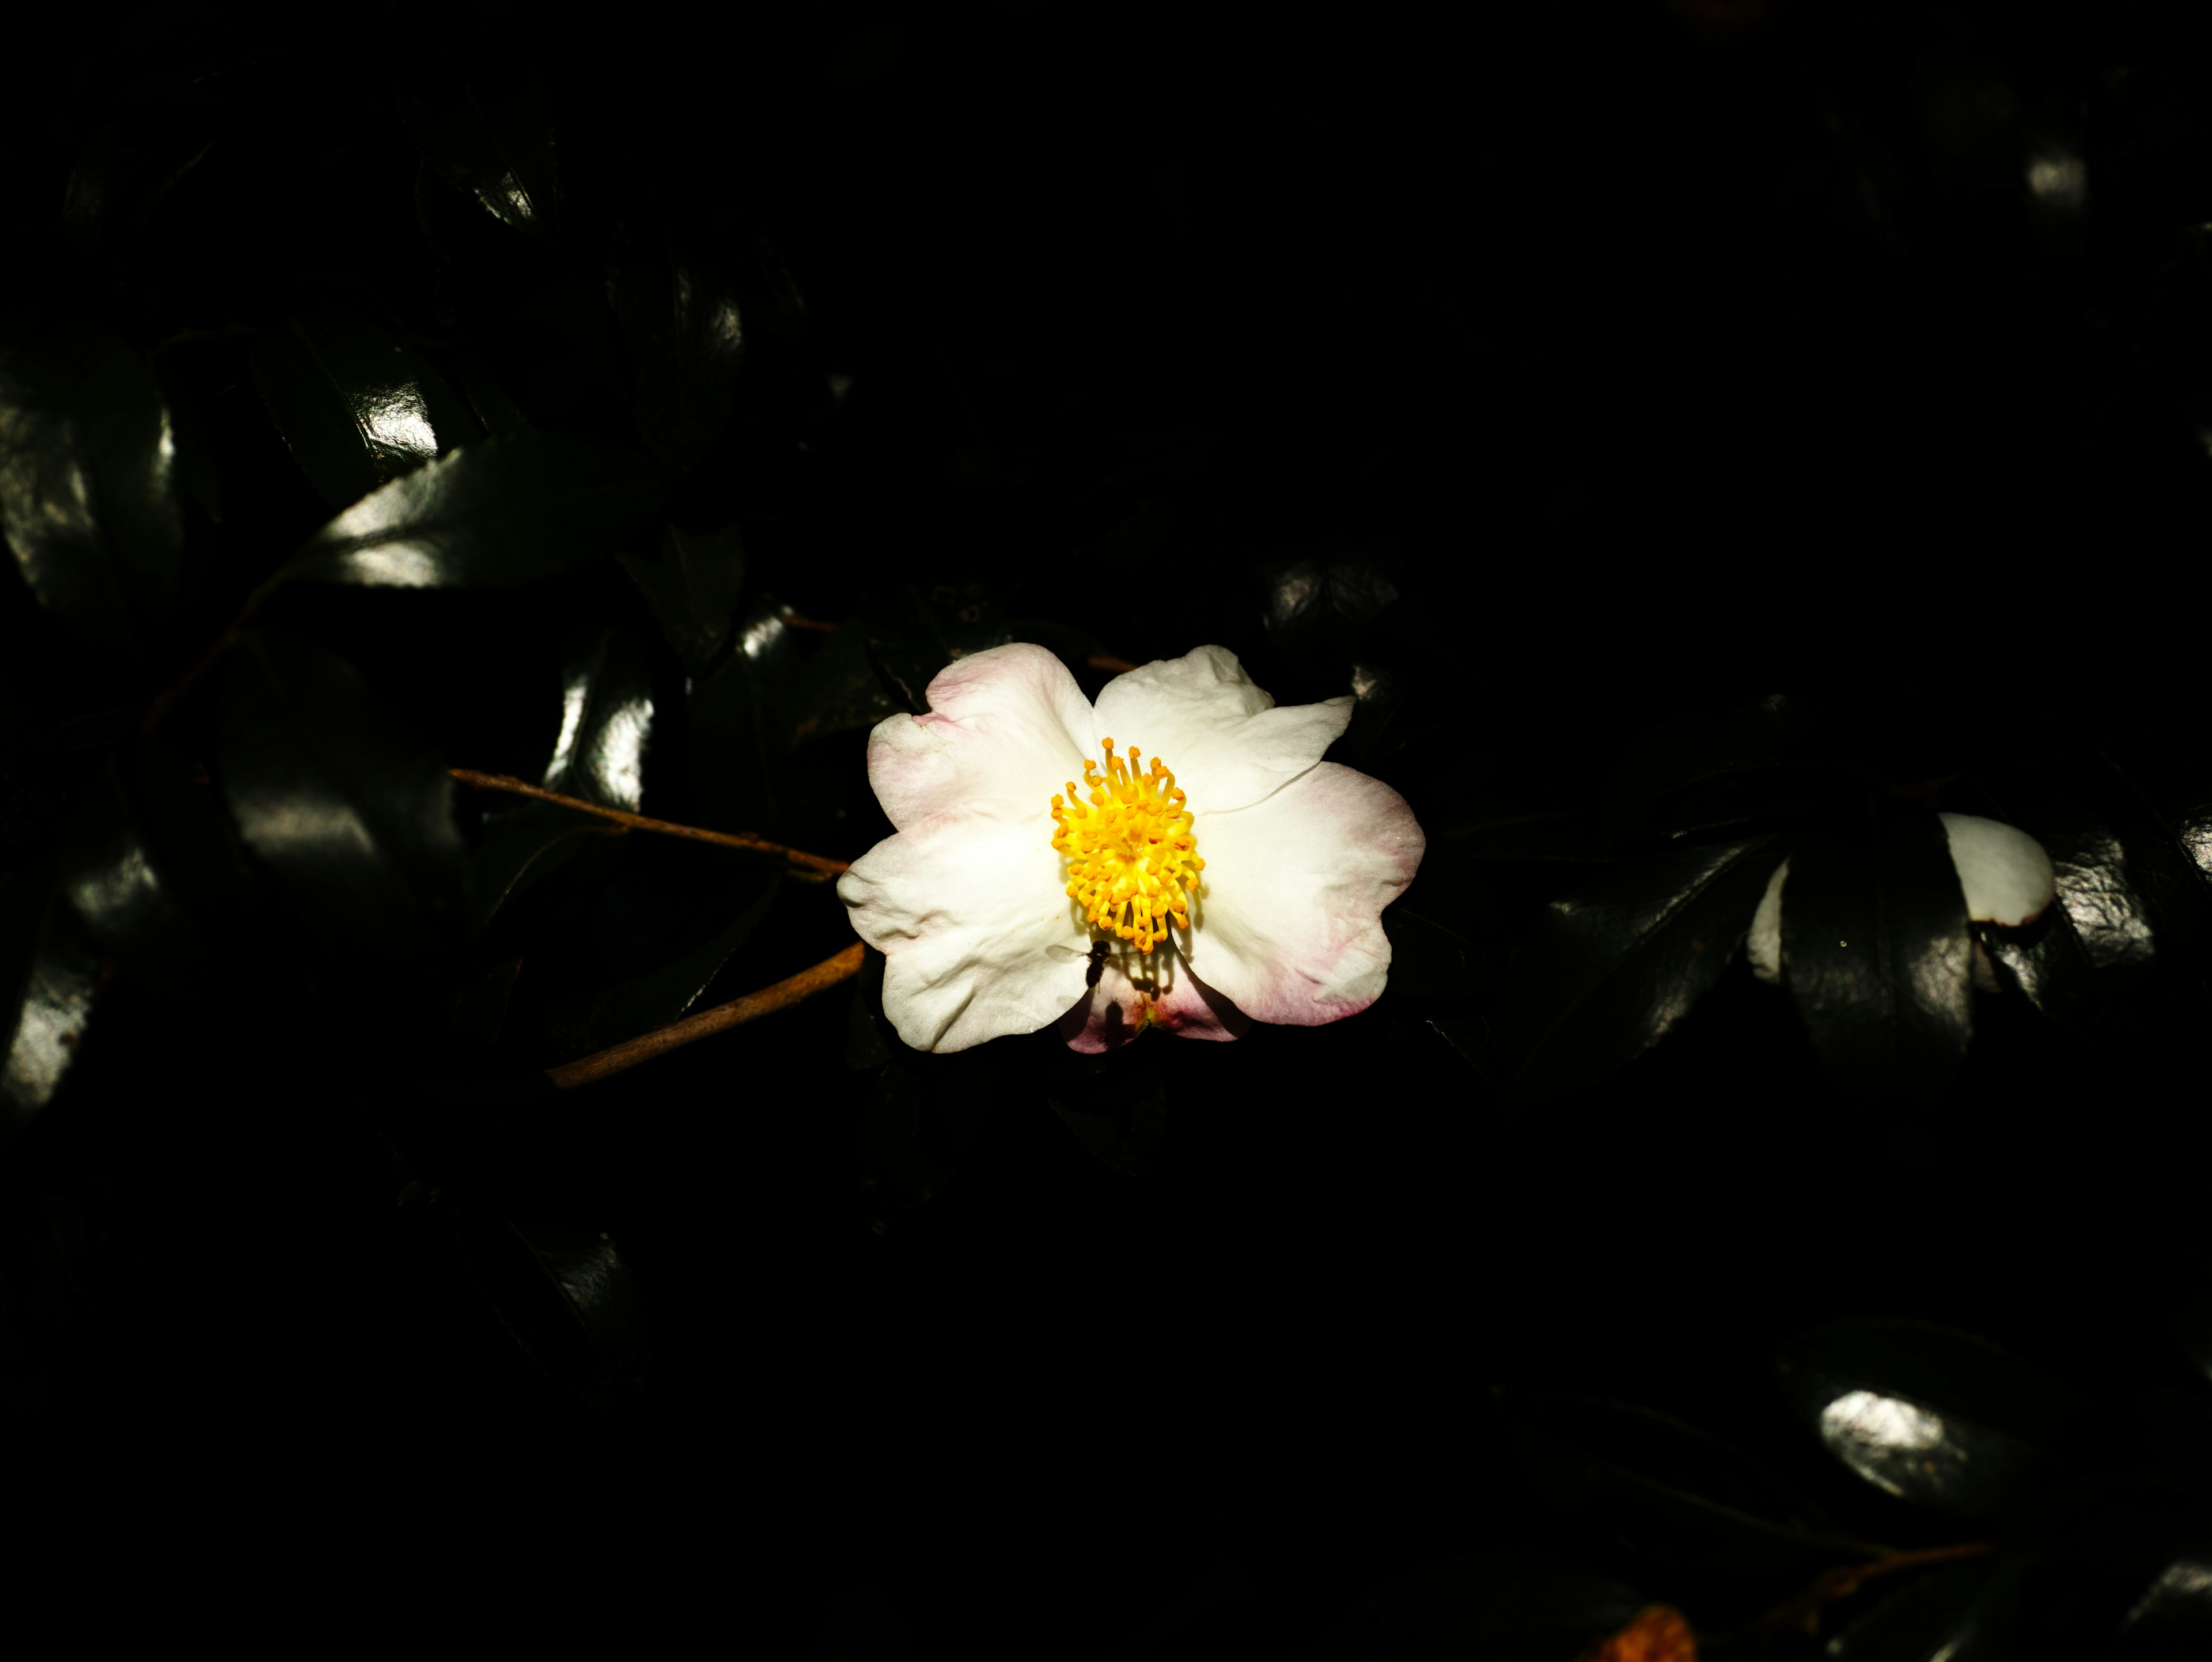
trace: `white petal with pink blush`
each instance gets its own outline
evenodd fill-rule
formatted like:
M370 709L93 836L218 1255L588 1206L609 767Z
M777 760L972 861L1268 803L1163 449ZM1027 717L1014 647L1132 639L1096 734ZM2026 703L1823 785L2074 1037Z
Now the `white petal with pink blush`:
M1384 783L1322 758L1350 720L1352 699L1280 709L1219 646L1144 666L1109 683L1094 709L1054 654L1018 643L960 660L930 683L927 715L889 717L869 738L869 778L896 832L857 861L837 885L859 934L884 956L884 1011L909 1047L948 1051L1052 1025L1078 1050L1109 1050L1149 1028L1217 1041L1237 1038L1255 1021L1316 1026L1364 1010L1383 989L1390 958L1380 915L1418 871L1425 838L1404 799Z

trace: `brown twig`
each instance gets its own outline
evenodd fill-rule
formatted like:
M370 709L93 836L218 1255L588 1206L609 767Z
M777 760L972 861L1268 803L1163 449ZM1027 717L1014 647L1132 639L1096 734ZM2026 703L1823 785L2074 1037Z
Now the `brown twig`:
M224 632L176 684L153 699L140 729L141 737L150 736L171 708L211 666L236 642L248 622L285 578L286 571L282 568L251 593Z
M447 770L458 781L479 788L496 790L547 801L613 821L628 828L659 832L748 850L779 855L793 865L800 880L821 882L848 869L849 863L788 848L744 834L720 832L643 817L544 789L509 776L456 768Z
M588 1056L544 1071L557 1089L570 1089L586 1085L680 1047L784 1008L855 976L863 964L864 947L857 941L838 954L781 982Z
M1753 1632L1791 1623L1801 1624L1808 1635L1816 1633L1820 1607L1851 1595L1869 1579L1901 1568L1981 1555L1992 1549L1993 1543L1979 1542L1911 1551L1895 1552L1869 1564L1836 1567L1822 1572L1802 1593L1759 1618L1752 1626Z

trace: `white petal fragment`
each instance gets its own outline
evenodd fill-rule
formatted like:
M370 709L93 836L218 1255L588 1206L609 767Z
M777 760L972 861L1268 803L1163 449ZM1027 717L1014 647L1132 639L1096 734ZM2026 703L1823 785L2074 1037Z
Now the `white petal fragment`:
M2038 841L2018 828L1984 818L1946 813L1938 815L1944 825L1972 921L2012 928L2033 922L2056 898L2055 868L2048 855Z
M1146 960L1132 952L1113 954L1103 965L1098 983L1060 1019L1059 1031L1073 1050L1094 1054L1121 1047L1149 1026L1183 1037L1224 1043L1243 1037L1252 1022L1226 995L1199 979L1177 947L1153 955L1158 969L1147 974Z
M883 1009L904 1043L916 1050L958 1051L1001 1036L1034 1032L1060 1018L1084 992L1087 965L1080 956L1048 953L1046 947L1073 938L1073 910L1060 875L1060 855L1050 847L1051 822L1036 802L1000 800L973 803L918 820L878 844L840 877L836 889L861 940L885 954Z
M1747 953L1754 977L1771 984L1779 984L1781 978L1781 909L1783 889L1790 867L1787 858L1774 871L1757 910L1747 940Z
M927 689L927 715L887 717L870 734L867 752L870 782L893 826L901 831L933 815L988 798L1032 803L1048 846L1051 831L1049 797L1081 776L1081 758L1094 751L1091 707L1064 664L1051 651L1030 643L1014 643L976 653L941 670Z
M1234 653L1209 644L1177 659L1156 661L1117 677L1103 690L1097 708L1097 732L1163 759L1188 793L1194 813L1238 811L1262 800L1313 767L1348 725L1356 700L1347 695L1311 705L1277 708L1271 696L1252 684ZM1212 859L1201 835L1199 853Z
M2055 870L2047 853L2036 840L2017 828L1984 818L1945 813L1937 816L1943 824L1971 921L2013 928L2033 922L2056 898ZM1754 976L1769 983L1780 983L1782 894L1790 864L1786 858L1774 873L1754 916L1747 941L1747 952ZM1973 964L1974 985L1986 993L2001 990L1985 949L1977 941Z
M1189 960L1210 984L1254 1020L1281 1025L1320 1026L1363 1010L1382 994L1391 956L1380 913L1413 880L1425 850L1425 836L1402 796L1382 782L1338 764L1322 762L1253 807L1229 813L1200 812L1195 827L1198 846L1208 861Z

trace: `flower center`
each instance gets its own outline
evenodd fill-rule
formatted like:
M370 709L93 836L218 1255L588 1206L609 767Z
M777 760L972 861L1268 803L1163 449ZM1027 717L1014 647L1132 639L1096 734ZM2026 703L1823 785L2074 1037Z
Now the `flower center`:
M1058 826L1051 843L1068 861L1067 895L1083 905L1086 923L1135 944L1139 953L1149 953L1172 922L1188 928L1187 893L1193 892L1206 861L1194 855L1194 814L1185 809L1186 795L1157 756L1146 773L1136 770L1141 752L1131 746L1126 761L1115 756L1112 738L1103 739L1104 774L1087 758L1083 764L1089 804L1077 801L1077 785L1068 781L1066 797L1053 795L1051 816Z

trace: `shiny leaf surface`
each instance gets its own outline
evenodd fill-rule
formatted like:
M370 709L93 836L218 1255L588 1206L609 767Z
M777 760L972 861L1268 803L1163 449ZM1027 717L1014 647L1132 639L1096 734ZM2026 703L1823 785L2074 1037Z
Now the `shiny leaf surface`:
M752 900L702 944L645 975L621 983L594 997L579 1014L551 1024L556 1063L574 1060L672 1024L687 1014L733 953L750 937L767 915L781 886L782 872L772 870Z
M284 570L291 580L377 587L495 587L521 583L564 572L611 554L658 509L664 495L659 478L635 454L586 434L534 431L489 437L403 475L348 508L311 538Z
M250 356L251 372L271 419L317 491L335 508L347 508L400 476L481 435L474 417L433 367L362 314L337 307L308 309L255 340Z
M419 77L404 90L398 107L408 132L423 159L452 186L478 202L498 222L544 240L556 238L563 220L563 200L556 165L553 108L544 82L514 52L497 48L475 53L468 72L454 70L451 58L432 58L420 65Z
M729 637L745 572L744 545L735 523L715 532L691 534L672 524L664 527L657 557L649 559L623 551L621 560L644 594L688 675L700 677Z
M1892 1116L1899 1104L1921 1105L1940 1099L1972 1040L1971 937L1964 897L1941 822L1923 807L1868 796L1856 807L1808 827L1792 844L1782 905L1783 974L1829 1081L1848 1100Z
M15 1138L52 1102L75 1061L90 1021L100 983L99 959L65 898L55 886L27 874L0 877L0 1144Z
M38 601L84 642L111 656L132 657L161 624L177 589L184 541L171 420L159 386L148 365L118 338L105 333L62 330L18 341L0 350L0 524L19 569Z
M2032 1562L2024 1555L2005 1554L1939 1568L1888 1595L1875 1609L1852 1622L1826 1643L1824 1654L1840 1662L1993 1662L2017 1655L2020 1585Z
M247 850L337 970L367 971L366 959L416 959L447 939L465 919L465 864L453 813L453 782L420 742L391 725L352 668L308 642L271 631L243 638L229 665L227 709L211 761L228 814Z
M686 472L707 452L729 421L739 373L744 362L745 332L735 289L715 266L672 247L641 241L627 248L609 267L608 295L629 345L639 429L644 442L677 473Z
M1774 1373L1800 1419L1813 1429L1831 1455L1870 1485L1913 1503L1972 1516L2002 1516L2033 1490L2049 1446L2080 1409L2073 1388L1984 1340L1929 1324L1892 1318L1865 1318L1831 1324L1786 1342L1771 1360Z
M1508 1398L1504 1417L1516 1456L1542 1501L1557 1513L1632 1543L1638 1551L1668 1563L1781 1573L1831 1560L1839 1549L1818 1508L1759 1462L1729 1443L1649 1408L1589 1397Z
M1521 942L1508 971L1508 989L1495 1019L1521 1056L1511 1087L1516 1099L1527 1103L1595 1083L1659 1042L1706 995L1741 947L1774 864L1782 857L1773 838L1765 837L1702 847L1683 848L1619 865L1572 896L1553 902Z

